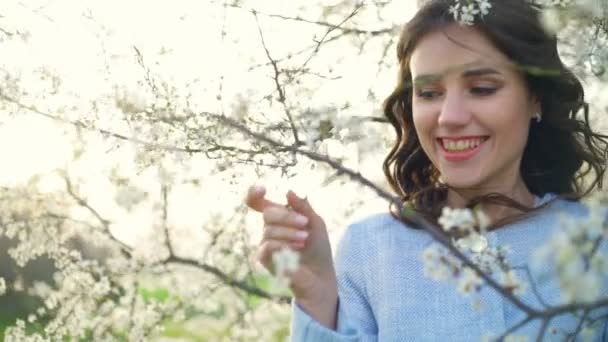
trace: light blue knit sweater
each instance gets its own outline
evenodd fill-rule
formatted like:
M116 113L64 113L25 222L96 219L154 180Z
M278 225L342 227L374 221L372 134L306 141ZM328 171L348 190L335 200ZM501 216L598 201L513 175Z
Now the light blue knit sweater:
M423 275L422 251L433 242L426 232L407 228L387 214L371 217L349 227L346 231L337 249L335 264L338 279L339 301L337 331L325 328L307 314L298 304L292 303L292 341L479 341L481 337L489 333L499 335L521 320L524 314L487 286L474 297L462 297L453 284L434 281ZM508 255L512 266L528 264L530 253L545 242L551 232L559 228L560 213L581 217L587 213L585 207L579 203L556 200L532 216L521 221L490 232L487 237L491 245L509 245L513 251ZM571 316L562 315L550 322L550 331L545 336L545 341L564 340L563 332L574 331L576 320ZM536 279L535 283L545 302L550 304L559 304L559 292L553 281L545 279ZM534 342L541 322L535 321L516 331L516 335L528 336ZM605 321L595 327L595 341L608 341L608 327ZM541 308L541 304L530 289L521 297L525 302ZM547 195L535 202L538 206L552 199L554 195ZM475 309L472 304L473 298L481 299L482 309ZM528 279L523 271L518 273L519 279ZM608 292L608 283L604 291Z

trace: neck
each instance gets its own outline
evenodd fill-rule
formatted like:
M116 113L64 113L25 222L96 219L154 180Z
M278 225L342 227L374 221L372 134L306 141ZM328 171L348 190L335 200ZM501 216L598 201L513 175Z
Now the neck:
M462 208L466 206L470 200L476 197L491 193L498 193L508 197L527 207L532 208L534 205L535 197L529 190L521 178L509 186L493 187L489 187L481 189L457 189L449 188L447 196L447 205L454 208ZM481 208L488 217L492 223L497 222L509 217L523 213L520 210L503 205L497 204L482 204Z

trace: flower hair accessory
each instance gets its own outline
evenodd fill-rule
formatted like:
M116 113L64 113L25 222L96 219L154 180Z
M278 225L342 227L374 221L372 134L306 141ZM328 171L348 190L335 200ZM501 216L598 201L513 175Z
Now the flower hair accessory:
M455 20L464 25L470 25L474 24L475 16L479 15L482 18L489 13L489 11L492 6L489 0L455 0L453 5L450 7L449 11L453 16Z

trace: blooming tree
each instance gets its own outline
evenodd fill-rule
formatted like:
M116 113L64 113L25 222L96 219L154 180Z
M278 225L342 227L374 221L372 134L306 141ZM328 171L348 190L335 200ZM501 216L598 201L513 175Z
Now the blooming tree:
M240 204L242 190L259 179L273 179L279 193L292 183L320 199L336 192L350 194L342 204L325 203L323 215L331 226L340 227L354 214L364 214L362 203L375 200L399 202L387 192L377 168L390 138L379 105L393 84L394 64L392 55L404 13L413 13L415 6L399 1L291 1L189 1L169 7L141 2L10 2L0 13L1 64L0 107L7 165L0 189L0 236L10 245L0 275L0 317L6 320L4 336L7 341L72 339L127 340L174 338L213 340L283 340L288 334L289 294L252 260L260 225ZM605 251L598 247L608 239L605 196L598 195L587 223L564 220L564 230L538 251L534 262L556 262L554 274L564 292L563 306L540 310L523 305L516 295L534 289L534 283L520 277L508 260L508 246L490 246L484 237L484 213L445 209L438 229L413 216L439 242L422 255L429 277L455 283L457 290L468 296L486 285L501 293L528 314L521 326L532 320L548 321L564 312L581 312L580 327L572 335L584 334L606 317L595 315L608 305L602 283L608 273ZM605 2L573 1L539 1L547 29L564 37L564 52L592 87L606 80L608 26ZM492 10L489 0L455 0L452 14L466 26ZM286 250L275 256L277 275L297 267L298 255ZM22 304L22 312L9 317L5 309L11 299ZM42 259L52 268L45 280L34 268ZM514 338L517 326L493 337ZM581 30L591 33L583 39L567 40ZM605 112L601 96L597 98L594 112Z

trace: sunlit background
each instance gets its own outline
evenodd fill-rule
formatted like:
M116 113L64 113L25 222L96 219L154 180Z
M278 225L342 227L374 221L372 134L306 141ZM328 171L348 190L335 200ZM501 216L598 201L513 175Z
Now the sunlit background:
M90 205L111 222L111 232L131 247L146 249L158 233L159 205L163 183L172 185L167 204L167 218L178 253L203 259L211 240L209 230L223 223L227 231L245 229L249 238L232 244L234 251L254 248L261 235L261 217L251 212L241 221L230 221L236 213L244 214L241 201L247 187L253 184L266 184L271 199L284 203L284 195L290 188L308 199L328 223L334 247L348 221L388 208L370 192L336 175L324 165L301 158L287 171L271 166L261 167L203 153L183 153L175 150L190 146L205 147L205 136L214 136L246 149L257 145L233 133L204 128L205 113L220 113L255 126L256 121L270 125L284 121L284 107L279 101L270 54L284 71L306 65L307 73L295 73L294 79L281 75L289 107L296 116L304 137L312 136L320 120L330 120L336 128L332 137L309 141L309 145L355 169L385 187L380 166L392 138L387 124L368 122L353 124L352 118L380 117L382 101L390 92L396 80L395 47L401 24L413 15L416 1L371 2L346 21L357 1L187 1L99 0L3 1L0 11L0 157L0 185L7 188L34 185L39 191L51 194L66 189L63 177L67 174ZM608 96L601 97L602 85L591 78L585 83L594 109L608 111ZM320 22L338 25L344 21L343 27L362 32L338 35ZM73 216L88 219L82 208L73 210ZM594 118L598 127L608 128L606 119ZM272 154L259 160L274 161ZM180 127L188 127L187 135Z

